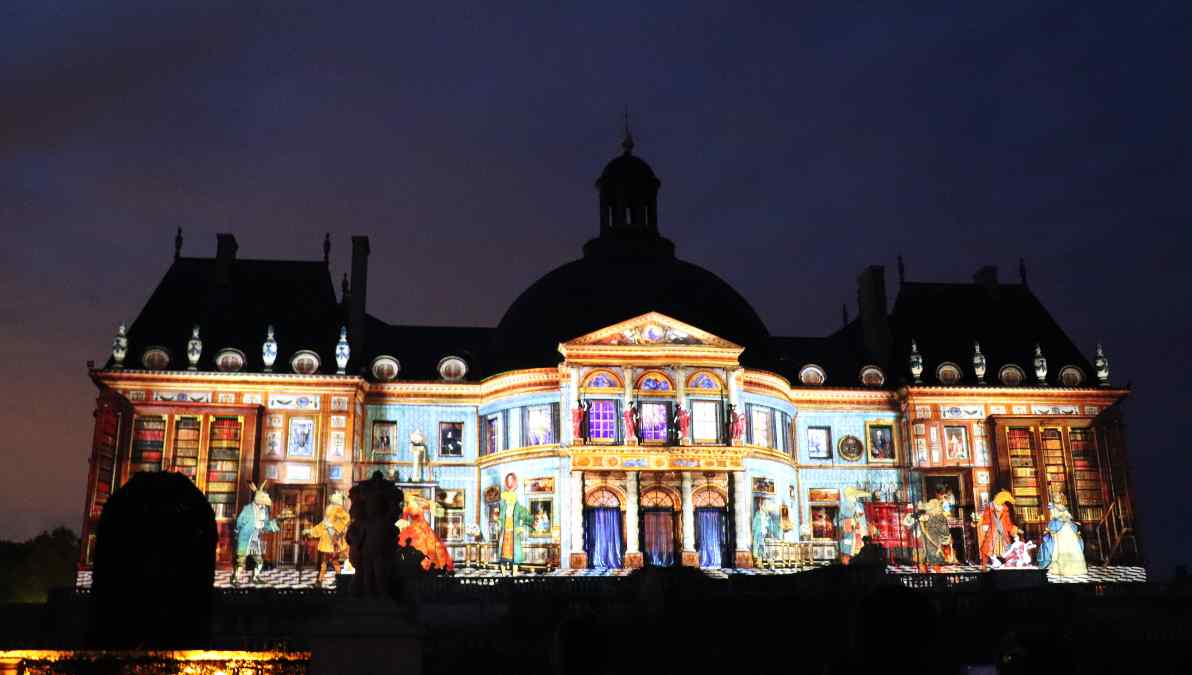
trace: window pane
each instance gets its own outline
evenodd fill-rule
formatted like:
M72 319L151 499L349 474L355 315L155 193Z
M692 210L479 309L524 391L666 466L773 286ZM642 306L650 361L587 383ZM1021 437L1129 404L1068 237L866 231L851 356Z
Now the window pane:
M753 444L757 446L767 447L771 447L770 430L770 410L765 408L754 407L752 415L752 432Z
M643 403L641 407L642 441L660 441L665 442L667 438L667 405L660 403Z
M540 445L551 444L555 442L551 414L551 409L549 405L528 408L527 415L527 437L528 445Z
M698 442L716 442L718 438L718 403L714 401L694 401L691 403L692 409L692 430L694 440Z
M497 415L488 417L488 446L489 452L496 452L502 449L500 446L500 440L502 437L500 426L501 418Z
M614 440L616 435L615 407L613 400L592 400L589 406L589 434L592 439Z

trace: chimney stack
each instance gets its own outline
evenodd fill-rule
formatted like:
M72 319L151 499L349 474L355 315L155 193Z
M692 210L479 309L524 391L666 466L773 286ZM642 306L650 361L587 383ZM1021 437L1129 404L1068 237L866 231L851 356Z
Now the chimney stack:
M238 245L233 234L227 233L217 233L217 247L215 273L217 284L226 285L231 282L231 268L237 253Z
M998 290L998 275L996 266L988 265L980 267L974 274L973 277L974 284L982 287L991 298L996 298Z
M366 342L366 306L368 259L370 252L369 240L367 236L352 236L352 257L349 301L349 337L351 344L358 347L352 351L363 356Z
M886 291L884 277L884 265L871 265L863 270L858 279L858 305L864 345L867 356L883 367L889 363L890 349L890 330L887 309Z

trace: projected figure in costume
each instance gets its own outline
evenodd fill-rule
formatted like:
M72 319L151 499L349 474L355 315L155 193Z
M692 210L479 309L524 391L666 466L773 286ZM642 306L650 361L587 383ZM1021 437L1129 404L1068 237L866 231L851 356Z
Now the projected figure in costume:
M586 426L585 424L587 413L587 403L583 401L577 401L575 406L571 412L572 418L573 444L579 445L587 442Z
M757 506L752 523L752 552L755 560L755 564L759 564L765 556L765 539L770 538L780 538L781 534L777 518L773 511L774 507L772 502L764 501Z
M640 418L634 401L628 401L626 406L622 413L625 435L625 442L628 446L637 444L638 440L637 432L639 425Z
M304 531L305 536L317 539L317 553L318 571L316 579L316 586L322 585L328 561L330 561L334 573L338 575L341 570L341 559L348 549L345 537L350 521L349 513L344 507L345 495L338 491L331 495L322 520L319 524Z
M845 502L853 504L853 511L842 519L840 531L842 535L840 546L841 559L844 564L848 564L849 560L858 553L864 544L863 537L869 534L869 530L862 497L867 495L867 492L858 488L849 487L845 489Z
M1002 557L1011 544L1013 534L1018 530L1012 522L1007 504L1013 504L1014 500L1008 491L1003 490L998 492L990 504L985 507L977 522L978 538L981 564L989 564L994 567L1000 567Z
M397 523L400 530L397 538L399 546L412 546L425 556L421 562L422 569L429 570L433 567L439 570L454 571L454 562L446 547L430 526L425 517L426 511L434 508L434 504L417 494L407 494L401 520Z
M1013 542L1008 548L1005 554L1003 568L1023 568L1030 567L1032 563L1030 554L1030 550L1036 548L1035 544L1029 540L1025 542L1021 539L1018 533L1013 534Z
M278 523L270 517L271 499L266 490L268 479L258 487L250 481L249 485L254 493L252 502L244 506L236 521L236 559L231 580L232 585L238 585L240 573L245 566L247 557L252 556L255 561L250 581L256 583L264 561L262 535L266 533L275 533L279 531Z
M1088 572L1083 550L1083 543L1079 535L1079 524L1073 521L1070 512L1063 504L1053 502L1049 506L1051 516L1039 555L1039 567L1047 567L1049 575L1068 576L1084 575Z
M533 525L533 519L529 510L518 502L517 489L517 479L515 474L510 473L505 476L504 487L499 504L498 523L499 527L497 539L499 566L509 568L510 575L518 572L518 565L524 562L523 543L528 534L528 528Z

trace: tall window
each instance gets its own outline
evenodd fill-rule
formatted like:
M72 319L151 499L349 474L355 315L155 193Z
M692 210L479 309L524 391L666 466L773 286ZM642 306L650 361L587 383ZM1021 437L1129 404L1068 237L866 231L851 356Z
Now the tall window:
M719 403L715 401L692 400L691 405L692 433L694 442L714 443L719 440Z
M555 442L552 409L550 405L527 407L525 433L527 446L551 444Z
M771 428L771 416L770 409L755 405L752 409L752 444L757 446L768 447L772 447Z
M617 423L615 405L615 401L604 399L590 400L588 414L590 439L613 442L616 437L616 427Z
M666 442L668 438L668 405L664 403L642 403L640 412L642 440L646 442Z
M501 415L492 415L487 418L487 448L489 453L497 452L502 449L500 441L503 437L501 427Z

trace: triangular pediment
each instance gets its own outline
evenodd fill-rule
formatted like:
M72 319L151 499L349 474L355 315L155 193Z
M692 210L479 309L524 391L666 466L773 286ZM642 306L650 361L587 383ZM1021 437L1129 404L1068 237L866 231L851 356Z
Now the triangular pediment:
M742 347L722 338L658 312L650 312L607 327L576 338L562 344L560 348L592 346L657 346L678 347L689 346L708 347L741 351Z

